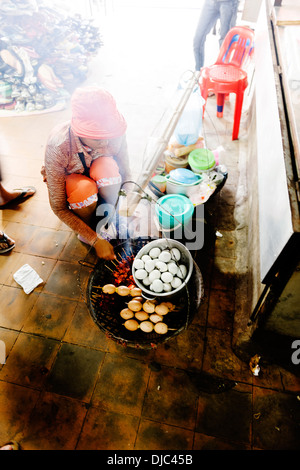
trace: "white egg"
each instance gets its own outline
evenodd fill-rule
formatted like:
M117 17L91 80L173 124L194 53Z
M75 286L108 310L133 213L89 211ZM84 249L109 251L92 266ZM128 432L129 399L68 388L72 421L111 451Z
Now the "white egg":
M151 283L148 276L146 276L142 281L145 286L150 286Z
M156 263L156 268L161 272L163 272L167 271L167 264L165 262L157 260Z
M151 259L152 258L148 255L143 255L141 258L141 259L145 264L146 261Z
M156 279L159 279L160 277L160 271L155 269L156 270L151 271L151 273L149 273L149 279L151 283Z
M155 261L150 258L150 259L145 262L145 270L149 273L154 270L155 266Z
M163 283L163 290L166 292L170 292L172 289L172 287L170 283Z
M174 277L171 283L171 286L175 289L179 287L182 283L182 282L178 277Z
M152 259L158 258L160 253L161 253L161 252L160 248L156 247L155 247L150 250L149 254Z
M177 275L180 279L184 279L186 277L187 273L187 269L185 265L181 264L180 266L179 264Z
M161 280L165 283L171 283L171 282L173 279L173 275L169 272L168 271L161 274Z
M168 270L171 274L176 275L178 270L178 268L176 264L177 263L170 261L172 262L168 263L167 268L168 266Z
M163 250L159 255L159 260L160 260L166 263L170 261L171 259L171 255L169 251L167 250Z
M176 248L173 248L170 250L172 259L177 260L175 261L179 261L181 257L181 255L180 250Z
M152 284L153 290L154 292L159 293L163 291L163 282L159 279L155 279Z
M141 259L137 258L133 261L133 266L136 270L140 269L144 269L144 263Z
M147 271L143 269L138 269L135 273L136 278L140 280L141 280L145 279L147 275Z

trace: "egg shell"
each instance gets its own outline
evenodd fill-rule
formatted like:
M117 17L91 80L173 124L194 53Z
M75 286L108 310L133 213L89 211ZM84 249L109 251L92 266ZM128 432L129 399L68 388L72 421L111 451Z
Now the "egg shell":
M179 277L174 277L171 283L171 286L175 289L179 287L182 283L181 279L177 278Z
M173 275L168 271L161 274L161 280L165 283L171 283L171 282L173 279Z
M146 261L151 259L152 258L148 255L143 255L141 258L141 259L145 264Z
M142 259L136 258L135 258L133 262L133 266L136 270L140 269L144 269L144 261Z
M145 270L149 273L154 270L156 262L152 259L150 259L145 262Z
M172 289L172 287L170 283L163 283L163 290L166 292L170 292Z
M158 258L160 253L161 253L161 252L160 248L156 247L155 247L150 250L149 254L152 259Z
M148 276L146 276L142 281L145 286L150 286L151 283Z
M171 254L171 258L177 261L179 261L181 258L181 254L179 249L174 247L170 250Z
M135 274L136 278L140 280L142 280L146 278L147 276L147 271L143 269L140 269L135 272Z
M139 326L142 331L148 333L152 331L153 329L153 323L149 321L144 321L142 322L141 322Z
M171 261L171 262L167 264L168 270L171 274L176 275L178 270L178 268L175 262L173 261Z
M162 261L166 263L170 261L171 259L171 253L167 250L163 250L160 254L158 258Z
M186 277L187 273L187 269L185 265L182 264L178 266L177 276L181 279L184 279Z
M167 270L167 264L165 262L161 261L157 260L159 261L156 261L156 267L162 274L162 272L166 272Z
M159 279L155 279L152 284L152 287L154 292L159 293L163 291L163 282Z
M152 273L149 273L149 279L152 284L155 279L159 279L161 275L160 271L156 269L150 272Z

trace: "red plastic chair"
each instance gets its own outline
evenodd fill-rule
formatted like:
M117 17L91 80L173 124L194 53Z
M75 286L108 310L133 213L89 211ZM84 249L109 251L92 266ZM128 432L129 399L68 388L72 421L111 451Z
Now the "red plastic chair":
M209 91L213 91L217 96L217 116L222 118L225 97L231 93L236 94L232 140L236 140L238 138L240 123L244 94L244 92L248 85L247 73L244 69L252 54L254 49L254 31L245 26L235 26L227 34L220 49L217 61L211 66L203 67L200 74L199 83L201 94L205 101L203 108L203 117L204 115L206 102Z

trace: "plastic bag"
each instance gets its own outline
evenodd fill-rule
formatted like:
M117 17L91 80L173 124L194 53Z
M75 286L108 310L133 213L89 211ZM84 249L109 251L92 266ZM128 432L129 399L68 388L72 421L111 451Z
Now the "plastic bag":
M195 144L201 134L202 128L202 120L203 106L205 102L200 93L199 87L198 86L194 88L188 101L178 122L174 132L174 136L179 144L187 146L190 145Z

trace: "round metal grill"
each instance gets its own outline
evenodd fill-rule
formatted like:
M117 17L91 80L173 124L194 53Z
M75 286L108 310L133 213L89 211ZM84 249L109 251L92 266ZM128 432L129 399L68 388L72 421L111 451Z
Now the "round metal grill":
M97 326L111 339L125 346L147 349L155 348L159 344L168 340L181 332L189 325L200 305L203 294L203 283L200 270L195 263L192 275L189 282L185 288L177 294L163 299L164 302L169 301L177 307L166 315L163 320L168 326L168 333L161 335L154 332L145 333L139 329L135 331L130 331L125 328L124 321L120 315L120 311L125 308L132 297L123 297L117 294L106 294L102 292L102 287L107 284L114 284L118 283L129 286L132 282L131 267L134 257L142 247L152 239L129 239L114 246L117 261L112 262L99 259L89 278L87 289L87 302L90 313ZM159 303L162 299L157 299Z

